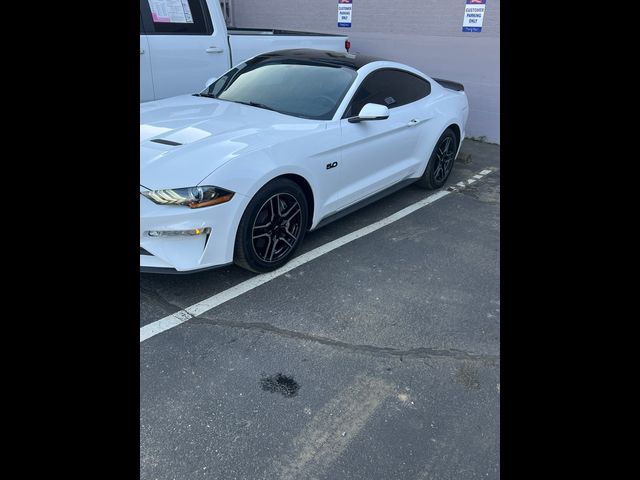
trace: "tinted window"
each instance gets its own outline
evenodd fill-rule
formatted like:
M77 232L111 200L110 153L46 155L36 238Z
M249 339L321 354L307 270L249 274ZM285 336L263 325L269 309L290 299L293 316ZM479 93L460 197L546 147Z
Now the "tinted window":
M386 69L376 71L367 76L356 92L350 105L346 110L343 119L357 115L366 103L374 103L384 105L391 109L416 101L430 94L431 88L429 82L415 75L399 70Z
M146 35L209 35L214 32L205 0L140 0L140 11Z
M258 57L242 64L224 74L202 93L219 99L242 103L251 103L286 114L309 119L330 120L358 74L351 68L331 66L310 61L286 59L275 60L265 57Z

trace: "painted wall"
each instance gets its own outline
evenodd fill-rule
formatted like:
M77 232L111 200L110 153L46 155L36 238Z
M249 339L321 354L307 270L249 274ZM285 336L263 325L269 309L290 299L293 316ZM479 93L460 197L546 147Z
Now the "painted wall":
M458 81L464 84L470 102L470 115L467 127L467 136L485 136L488 141L500 143L500 50L500 0L487 0L483 28L481 33L463 33L462 26L465 0L353 0L352 28L337 28L337 0L232 0L234 25L238 27L275 28L349 34L352 45L351 52L370 54L409 64L432 76Z

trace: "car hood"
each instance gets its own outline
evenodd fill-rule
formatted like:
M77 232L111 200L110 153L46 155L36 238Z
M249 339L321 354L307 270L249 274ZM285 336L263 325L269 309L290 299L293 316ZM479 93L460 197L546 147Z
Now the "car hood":
M241 161L245 154L269 147L292 137L307 134L312 130L326 127L324 122L302 119L255 107L215 99L187 95L141 104L140 109L140 184L150 189L177 188L195 186L217 169L236 157ZM247 164L242 168L250 168L251 156L245 156Z

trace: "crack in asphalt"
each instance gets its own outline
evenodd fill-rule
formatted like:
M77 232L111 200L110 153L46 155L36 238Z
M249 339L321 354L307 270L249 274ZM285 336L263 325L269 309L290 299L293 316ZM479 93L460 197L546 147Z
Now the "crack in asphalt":
M501 360L499 355L481 354L476 354L457 349L435 349L423 347L404 350L393 348L349 343L327 337L319 336L281 328L265 322L242 322L213 318L203 315L193 318L188 323L260 331L299 340L310 341L333 347L340 348L360 353L366 353L378 356L389 356L400 357L401 362L404 358L450 358L458 360L494 362Z
M190 318L189 323L217 326L247 330L256 330L298 340L310 341L324 345L348 350L360 353L366 353L378 356L388 356L399 357L401 361L405 358L415 358L419 359L430 358L450 358L458 360L495 362L500 360L500 355L476 354L457 349L435 349L424 347L403 350L390 347L383 347L359 344L354 344L322 336L303 333L293 330L284 329L265 322L242 322L220 319L216 319L203 315L195 316L186 311L180 306L167 299L159 292L141 287L141 292L155 299L170 313L181 311Z
M142 286L140 286L141 293L150 297L159 303L161 307L167 311L167 313L172 314L178 311L183 311L185 307L179 305L174 303L167 299L161 294L155 290L151 290ZM189 313L185 311L186 314L190 315Z

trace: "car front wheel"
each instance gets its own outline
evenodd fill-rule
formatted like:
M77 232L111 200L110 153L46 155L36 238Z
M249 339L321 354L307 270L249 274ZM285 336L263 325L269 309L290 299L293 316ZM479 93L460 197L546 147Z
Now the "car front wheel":
M282 178L270 182L258 191L247 207L240 222L235 242L234 261L238 266L254 272L261 273L272 271L286 264L292 257L305 236L307 221L307 200L302 190L295 182Z

